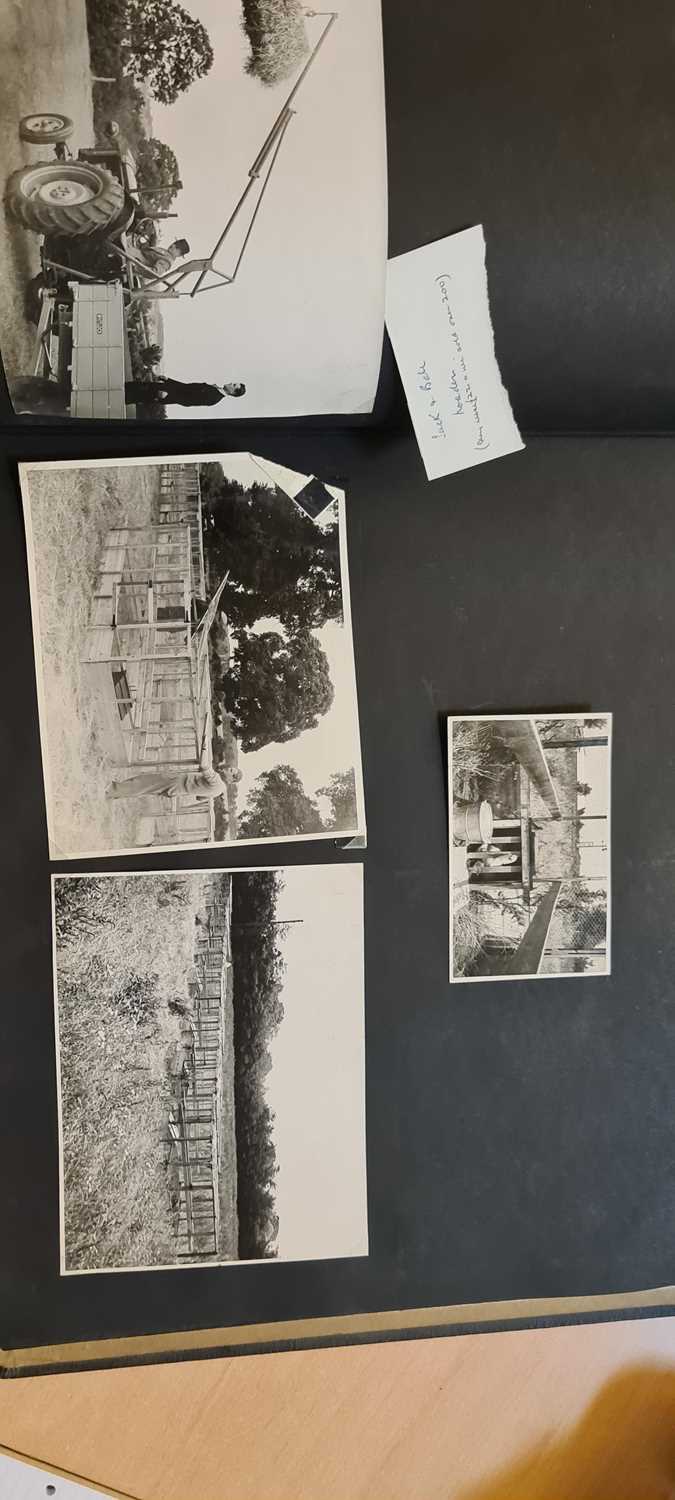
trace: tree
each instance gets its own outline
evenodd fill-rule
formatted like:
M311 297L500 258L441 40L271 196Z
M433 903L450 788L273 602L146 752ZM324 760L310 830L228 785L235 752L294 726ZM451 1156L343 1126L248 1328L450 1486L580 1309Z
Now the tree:
M125 69L138 83L145 84L153 96L162 104L170 105L198 79L206 75L212 66L214 54L206 28L174 0L128 0Z
M175 198L180 186L180 168L175 154L169 146L155 137L148 137L139 142L136 153L138 172L138 179L142 192L143 206L159 212L168 209Z
M604 718L597 718L580 716L575 718L565 719L546 718L536 720L539 735L543 742L551 740L565 739L571 741L577 739L581 740L585 733L594 730L606 730L608 721Z
M557 908L564 917L565 923L565 930L564 944L584 950L605 945L607 934L607 897L602 893L591 891L577 891L568 897L564 897L557 903Z
M285 1014L281 997L284 968L277 942L281 930L276 918L277 899L282 884L274 871L242 872L234 882L232 911L234 1088L236 1117L237 1195L240 1258L274 1255L279 1223L275 1210L277 1166L274 1139L274 1115L267 1103L265 1089L271 1061L270 1046Z
M585 797L591 794L592 789L590 785L582 782L578 781L576 786L577 794Z
M140 352L140 360L145 370L151 370L161 362L163 352L159 344L153 343L144 347Z
M333 702L334 693L326 654L309 631L299 631L286 638L276 632L245 632L238 636L235 659L222 681L224 706L232 715L233 728L241 742L244 751L257 750L271 743L283 743L316 726Z
M160 402L150 401L144 401L141 406L142 414L144 419L150 421L166 420L167 413L165 404Z
M216 569L223 574L229 570L230 580L224 592L224 606L233 625L250 626L263 617L278 618L289 631L320 628L326 621L342 619L342 594L338 521L329 518L319 526L278 489L260 483L247 488L224 477L221 464L201 465L203 503L208 517L205 532L206 544Z
M325 797L330 802L330 814L324 826L328 829L354 829L357 824L356 780L354 769L342 772L334 773L326 786L318 789L317 796Z
M318 806L306 793L297 772L289 765L282 764L258 776L251 791L239 825L240 834L245 837L282 837L319 832L324 828Z

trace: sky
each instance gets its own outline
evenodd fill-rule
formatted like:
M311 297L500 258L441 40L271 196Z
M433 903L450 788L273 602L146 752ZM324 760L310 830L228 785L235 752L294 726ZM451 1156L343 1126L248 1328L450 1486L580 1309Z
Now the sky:
M277 1206L280 1222L278 1245L280 1257L307 1258L367 1253L367 1204L366 1200L363 924L362 867L355 864L310 867L286 867L276 916L282 919L302 918L302 925L290 926L280 944L287 968L282 996L285 1014L272 1046L273 1065L267 1081L267 1101L276 1115L275 1140L278 1161Z
M591 791L588 795L579 797L579 805L583 807L586 815L595 817L610 811L609 753L607 748L594 747L580 750L577 759L579 782L590 785ZM596 875L600 876L608 874L608 853L602 849L588 846L603 843L609 845L609 821L603 820L580 824L580 870L583 875L590 876ZM589 735L600 731L588 730Z
M307 792L311 795L320 787L326 785L332 774L355 767L360 781L360 752L354 659L350 620L347 613L345 625L331 620L320 630L312 632L327 655L335 694L333 705L316 727L283 744L271 744L256 752L239 751L239 767L242 772L238 803L242 812L253 783L258 775L280 764L291 765L297 772ZM265 476L248 454L218 458L227 476L247 485L264 480ZM279 623L270 619L259 622L258 629L280 630ZM292 487L299 488L299 483L291 471L287 471ZM343 548L343 595L344 591L344 552Z
M168 409L169 416L235 416L369 410L376 386L382 346L386 241L386 160L379 0L340 0L339 14L294 103L295 110L235 285L188 300L161 303L165 329L164 375L182 379L246 382L247 395L218 408ZM168 107L152 102L153 132L176 152L184 187L172 206L180 216L167 221L163 239L188 238L193 257L210 253L248 177L249 170L295 79L269 89L243 71L249 47L241 27L239 0L186 0L186 9L206 25L216 54L213 69ZM246 223L218 264L223 271L232 267ZM323 21L306 22L311 44L318 38Z

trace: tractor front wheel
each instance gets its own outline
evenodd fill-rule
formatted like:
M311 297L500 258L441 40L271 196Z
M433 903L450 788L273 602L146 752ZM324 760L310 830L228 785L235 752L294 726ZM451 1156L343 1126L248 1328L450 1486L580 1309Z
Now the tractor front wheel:
M67 116L57 111L46 110L41 112L25 116L19 122L19 135L21 140L28 143L42 145L55 145L66 141L72 135L74 128L74 122Z
M20 168L9 177L5 197L7 212L26 228L42 234L55 232L70 236L86 236L106 228L117 217L124 205L124 191L122 185L105 169L97 165L78 161L59 161Z

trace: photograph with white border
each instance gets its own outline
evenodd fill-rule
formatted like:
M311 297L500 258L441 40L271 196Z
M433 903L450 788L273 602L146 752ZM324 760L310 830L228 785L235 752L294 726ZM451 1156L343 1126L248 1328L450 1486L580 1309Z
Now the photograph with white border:
M611 714L561 712L448 717L450 982L609 975L610 971L611 897Z
M248 453L163 458L103 460L21 465L50 856L55 860L224 843L365 838L365 819L349 587L344 493L315 476L302 475Z
M360 1256L368 1254L365 1135L363 876L360 864L269 868L57 875L52 878L54 979L59 1123L62 1274Z
M315 9L298 0L48 0L23 0L0 16L0 52L4 59L0 178L6 213L0 216L0 350L15 413L65 419L158 420L367 413L374 407L383 345L387 194L381 0L340 0L339 10Z

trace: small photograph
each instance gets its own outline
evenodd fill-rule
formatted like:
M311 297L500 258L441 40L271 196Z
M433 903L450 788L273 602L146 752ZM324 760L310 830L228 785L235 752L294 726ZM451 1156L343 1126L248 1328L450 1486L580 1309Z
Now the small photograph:
M26 527L50 856L61 859L220 843L366 837L349 590L344 494L331 486L245 453L194 458L103 461L22 466L20 472ZM317 516L301 500L308 486L316 499Z
M386 157L380 0L340 0L340 10L316 10L297 0L23 0L6 6L0 24L3 111L0 148L0 348L14 411L24 417L135 420L229 418L368 412L373 407L382 352L386 247Z
M459 981L610 974L611 842L611 715L556 714L454 717L448 719L450 886L450 981Z
M367 1255L362 867L336 866L55 876L52 885L61 1197L61 1274Z

